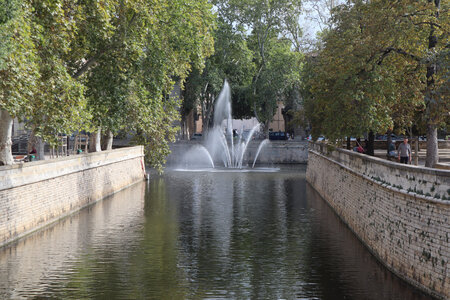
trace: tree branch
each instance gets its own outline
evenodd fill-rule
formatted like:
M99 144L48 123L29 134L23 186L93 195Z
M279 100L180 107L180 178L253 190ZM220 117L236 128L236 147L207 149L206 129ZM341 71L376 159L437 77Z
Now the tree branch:
M72 76L72 78L76 79L80 77L83 74L93 65L97 62L97 60L107 51L101 51L86 61Z
M96 63L100 57L108 51L115 49L118 46L116 45L124 42L122 41L126 38L127 34L127 29L132 25L136 18L137 13L135 12L134 12L127 26L125 26L124 31L124 36L122 40L121 41L119 37L119 43L111 45L108 47L99 51L93 56L86 61L72 76L72 78L77 79L87 71L88 71L90 67ZM115 36L120 34L120 30L119 30L115 32Z
M382 53L382 54L377 61L377 64L380 66L386 56L392 52L394 52L400 54L416 61L419 62L422 60L418 57L405 51L405 50L392 47L387 47Z
M439 28L443 28L438 24L433 22L429 22L423 21L424 22L414 23L412 24L417 25L429 25Z

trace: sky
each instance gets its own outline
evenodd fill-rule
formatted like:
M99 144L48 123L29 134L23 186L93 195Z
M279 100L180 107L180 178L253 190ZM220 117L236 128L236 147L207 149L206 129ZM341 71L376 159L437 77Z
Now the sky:
M345 2L344 0L305 0L303 3L304 13L300 17L300 24L302 27L305 41L306 40L316 41L317 33L326 28L325 22L327 22L330 15L330 9L332 5L336 6Z
M311 1L309 1L304 3L304 13L301 15L300 20L300 24L301 24L304 31L304 36L306 37L315 38L316 35L321 29L324 25L322 24L321 23L318 12L315 10ZM324 14L325 12L328 17L328 14L324 9ZM314 2L318 2L320 1L316 1Z

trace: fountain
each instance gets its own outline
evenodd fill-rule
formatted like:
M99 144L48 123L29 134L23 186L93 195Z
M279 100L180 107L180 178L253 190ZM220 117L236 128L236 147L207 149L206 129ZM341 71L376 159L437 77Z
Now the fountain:
M203 146L197 145L187 152L183 157L183 167L192 167L195 162L201 167L207 165L215 169L216 162L221 162L223 167L229 169L242 169L244 157L248 146L255 132L259 129L259 125L254 126L246 137L243 138L242 129L237 140L233 135L232 113L231 104L231 94L228 82L225 80L223 88L215 102L214 111L214 121L213 126L208 132L205 138ZM258 150L253 163L252 169L261 150L269 141L265 139L259 146Z
M253 162L252 168L254 168L255 164L261 150L269 140L267 139L262 142L261 143L258 148L256 153L255 158Z

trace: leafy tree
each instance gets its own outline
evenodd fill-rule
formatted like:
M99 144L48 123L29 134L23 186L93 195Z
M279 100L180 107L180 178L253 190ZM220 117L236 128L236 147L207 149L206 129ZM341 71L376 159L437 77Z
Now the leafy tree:
M154 158L150 162L159 167L163 161L161 154L168 152L167 139L174 139L174 129L168 129L176 115L176 103L166 98L173 86L173 77L179 78L182 83L193 66L202 70L205 57L212 53L213 43L211 34L214 18L211 5L205 0L172 1L164 0L145 1L137 0L78 1L60 0L28 1L20 4L14 2L2 3L0 33L8 42L1 45L2 62L0 71L2 78L2 119L5 110L10 117L19 116L25 118L35 134L52 143L56 143L56 135L85 127L101 128L111 133L124 128L132 128L152 144L148 150L161 153L148 157ZM10 35L11 29L15 29L16 35ZM13 68L15 73L11 73L7 68ZM154 134L159 127L160 134ZM10 96L12 90L17 94ZM4 148L9 148L9 141Z
M254 91L254 99L253 97L254 108L259 121L263 123L266 130L276 111L277 107L277 101L282 101L287 103L294 90L298 89L298 85L300 81L300 73L302 57L301 53L297 52L291 51L291 41L274 38L265 44L267 49L265 66L259 74L259 79L253 83Z
M353 135L360 135L365 132L385 131L393 128L394 122L401 129L412 126L415 122L414 116L420 110L428 126L436 127L443 120L442 111L448 111L448 102L443 95L435 92L442 89L436 79L441 76L437 69L438 64L428 57L441 53L448 47L445 41L448 36L448 6L441 9L447 13L439 16L440 6L439 1L396 1L388 3L384 1L352 1L348 4L339 6L335 9L332 29L325 33L323 40L324 46L320 49L314 73L310 80L312 94L308 101L309 114L313 127L313 135L325 134L332 139ZM428 130L428 145L437 145L436 137ZM428 161L431 156L436 157L437 152L427 150L427 166L434 165ZM439 68L445 69L448 62L441 61ZM431 48L429 41L437 41Z
M83 87L73 79L67 71L65 64L64 57L69 51L68 41L72 38L75 29L69 16L64 13L64 9L67 5L71 6L70 1L27 1L23 2L11 2L2 6L10 19L4 19L2 34L8 42L4 44L6 51L2 51L4 64L0 65L3 77L1 90L3 94L2 107L8 113L2 112L2 120L6 122L13 117L18 117L28 125L33 130L33 134L53 144L57 142L56 135L60 133L69 132L77 128L82 124L82 120L89 117L84 111ZM10 164L12 161L10 153L3 163ZM11 129L7 129L0 135L4 137ZM10 145L2 149L10 150ZM14 33L8 37L8 32Z
M173 140L176 130L170 127L175 119L176 102L168 97L173 87L173 78L178 78L182 85L192 66L202 69L205 57L212 53L212 40L211 33L213 18L210 5L204 0L180 1L157 0L152 2L130 1L126 3L120 2L109 8L113 11L108 14L112 18L108 22L110 29L110 36L93 36L89 43L90 57L86 62L95 61L88 66L84 63L74 75L87 73L86 82L89 105L94 114L95 126L114 133L125 128L135 130L138 134L137 140L146 142L149 146L146 152L150 163L155 166L160 167L168 150L167 140Z
M0 51L0 165L8 165L13 163L13 159L11 151L11 134L13 118L18 117L22 118L29 114L33 101L33 97L36 87L36 81L39 77L34 45L32 39L32 29L30 21L31 9L29 5L21 4L20 1L1 1L0 6Z
M277 100L285 100L293 78L298 79L300 55L290 53L299 47L301 32L298 23L298 19L301 7L301 2L288 0L276 1L250 1L216 0L212 3L217 7L218 19L218 27L215 33L215 46L216 54L206 61L206 69L202 72L195 72L189 77L184 98L184 106L189 110L195 106L196 101L200 101L204 126L210 124L214 100L219 93L225 77L229 82L232 90L233 114L234 118L247 118L255 115L262 122L268 125L277 106ZM283 76L273 76L272 71ZM286 65L282 63L283 58L287 61Z
M251 85L252 93L252 98L248 99L253 107L253 111L260 122L267 125L272 119L277 100L283 100L271 97L267 93L271 85L270 80L275 78L270 75L270 72L282 72L287 70L276 70L273 66L280 66L278 62L270 62L267 60L275 58L277 54L280 54L280 49L288 50L286 54L293 49L300 49L301 30L299 26L299 18L301 10L301 0L287 0L267 1L263 0L253 1L219 0L214 2L223 18L230 24L236 24L245 28L251 34L249 37L249 47L253 52L254 61L256 66ZM271 96L275 95L279 96L280 86L274 85L274 90L270 91ZM290 47L272 47L278 43L286 44L288 39L290 42ZM293 71L292 76L299 73L300 69L290 70ZM282 76L287 76L284 72ZM297 62L294 66L298 66Z
M186 89L183 95L183 108L184 114L188 113L198 105L201 106L204 129L206 132L212 119L215 98L219 95L224 79L227 79L231 87L233 104L233 113L234 117L241 118L249 117L252 111L248 109L243 109L242 103L246 103L244 99L249 86L250 86L254 69L253 56L248 47L244 30L242 27L234 27L219 16L216 29L214 31L214 43L215 53L205 61L205 68L200 72L197 68L190 74L186 84Z

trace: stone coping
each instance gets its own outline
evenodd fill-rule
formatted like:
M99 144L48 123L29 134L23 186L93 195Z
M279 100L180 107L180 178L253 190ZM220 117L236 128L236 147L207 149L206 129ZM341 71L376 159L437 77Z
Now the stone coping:
M310 143L309 149L328 157L332 160L345 166L357 173L361 175L368 176L374 180L408 192L417 195L422 195L428 197L450 201L450 170L439 169L435 168L428 168L421 166L408 165L390 161L380 158L370 156L345 149L336 148L324 143Z
M318 152L313 150L309 150L309 152L313 153L329 161L330 162L335 164L349 172L362 177L362 178L386 189L393 192L401 194L415 197L432 203L441 204L445 205L450 206L450 201L443 200L423 195L420 195L416 193L409 192L406 190L394 187L387 184L379 182L373 179L368 176L355 171L347 166L332 159ZM355 153L361 155L363 154Z
M336 147L325 143L310 141L310 145L313 145L313 148L317 147L317 146L321 148L326 147L333 147L332 151L337 151L345 154L351 156L357 157L363 160L368 161L386 166L392 168L423 173L438 176L449 177L449 185L450 183L450 170L446 170L412 165L396 163L388 160L356 152L349 150ZM320 149L321 152L324 152L323 149Z
M144 156L143 146L135 146L104 151L75 155L53 159L25 163L21 163L8 166L0 166L0 190L8 189L37 182L54 178L65 175L122 161Z

